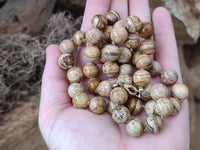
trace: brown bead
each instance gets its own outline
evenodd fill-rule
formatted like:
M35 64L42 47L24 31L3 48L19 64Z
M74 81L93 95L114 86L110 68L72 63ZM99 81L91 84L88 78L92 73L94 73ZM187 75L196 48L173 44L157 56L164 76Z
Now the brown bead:
M113 28L121 27L126 28L127 26L127 22L124 20L120 20L116 22L113 26Z
M149 55L143 54L139 56L138 57L135 63L137 68L139 69L143 69L148 70L152 67L152 59Z
M99 29L95 28L93 28L89 29L86 33L86 38L87 42L92 43L90 44L95 44L99 43L102 39L103 38L103 34Z
M187 86L184 84L176 84L172 86L172 95L174 98L178 98L179 100L183 100L187 98L189 94L189 90Z
M164 117L171 115L173 113L174 109L173 105L169 99L165 98L161 98L157 100L156 99L155 106L155 111L157 115Z
M100 83L101 81L101 80L97 78L93 78L89 80L87 86L87 88L89 92L94 94L96 89Z
M139 40L140 42L139 36L136 34L129 34L126 41L125 40L124 46L130 49L134 49L135 48L139 45Z
M144 131L144 126L141 120L135 118L135 119L130 120L126 126L127 133L132 136L134 137L138 137L142 135Z
M149 22L146 22L142 24L141 28L138 33L139 33L140 37L145 38L150 38L152 34L153 36L154 32L154 28L153 25Z
M146 86L150 83L151 79L151 77L148 71L141 69L137 71L136 71L133 76L133 80L136 85L141 87L145 87Z
M74 44L71 40L67 39L65 40L64 40L60 43L59 47L61 52L63 53L67 53L72 54L73 53L75 49L75 45Z
M108 77L113 77L118 74L119 70L119 68L118 64L114 62L109 61L107 62L103 65L102 70L103 74L107 76Z
M168 94L168 88L163 84L157 84L153 85L151 89L150 94L152 98L152 99L157 100L161 98L167 98Z
M107 18L105 16L98 14L99 15L95 15L92 20L92 25L94 28L98 28L99 30L103 30L107 24Z
M127 74L132 75L133 73L133 69L131 65L129 64L122 64L124 65L120 65L119 74Z
M169 99L173 105L173 111L172 115L176 115L177 114L181 111L182 107L180 100L179 100L176 98L170 97Z
M151 55L155 53L156 49L156 44L154 40L150 39L145 39L147 40L144 40L141 42L140 47L139 49L142 54L144 54Z
M120 124L121 123L126 123L126 120L127 122L130 116L130 113L127 107L126 107L122 105L118 105L120 106L116 106L112 112L112 117L115 122Z
M71 54L67 53L65 53L61 55L58 60L58 64L61 68L66 70L67 69L71 68L74 64L74 58Z
M157 101L153 100L151 100L147 102L144 107L145 111L145 113L149 116L156 114L155 113L155 102Z
M111 30L111 34L110 34L112 41L116 43L117 44L118 44L122 43L126 41L128 36L128 33L126 29L121 27L116 27L118 28L114 28Z
M106 45L101 51L101 61L104 62L110 61L114 61L118 60L118 59L120 55L120 50L117 46L110 44L108 45Z
M100 51L98 47L94 46L88 46L84 49L83 53L84 57L87 61L91 62L95 61L100 58Z
M141 99L144 100L148 100L152 99L150 93L152 86L151 84L148 84L143 90L141 93Z
M125 74L120 74L118 77L117 84L128 84L132 85L133 79L131 75Z
M86 44L86 41L85 32L81 31L76 31L78 32L75 32L73 36L73 40L74 44L78 46L82 46Z
M109 97L110 95L111 89L112 91L111 84L109 81L103 81L97 86L99 87L97 87L95 92L99 94L101 96L105 97Z
M149 70L150 73L152 77L156 77L156 76L160 75L161 71L161 66L159 62L155 61L153 61L152 64L152 66Z
M78 92L80 93L77 93L74 97L72 101L74 106L77 108L87 108L89 104L89 97L87 93L83 92Z
M106 26L103 32L104 36L104 40L107 41L111 41L111 39L110 35L111 31L113 28L112 26Z
M167 69L169 70L166 70L162 72L161 73L161 81L166 85L172 85L176 83L178 79L178 75L176 71L172 69Z
M84 65L83 70L84 75L88 78L93 78L97 76L98 76L99 72L99 70L98 66L94 63L88 63Z
M114 86L112 85L117 84L118 77L111 77L113 78L109 78L109 80L111 84L111 86Z
M128 48L124 47L120 47L120 52L121 50L120 58L119 56L118 62L123 64L124 63L128 63L132 56L131 52Z
M114 102L115 103L119 104L123 104L127 101L128 97L128 93L127 92L124 88L120 87L115 87L117 88L112 89L110 93L110 100Z
M161 117L156 115L152 115L150 116L149 116L146 118L145 125L146 130L150 133L156 134L160 132L162 130L163 126L163 121Z
M107 17L108 24L111 25L115 24L119 19L120 21L120 14L119 16L118 12L114 11L109 11L111 12L108 12L106 17Z
M74 83L70 84L70 86L68 88L68 92L69 96L73 98L76 94L80 92L84 92L84 88L82 84L78 83Z
M129 110L132 115L137 115L142 111L143 107L142 106L142 101L138 98L135 97L128 99L126 106L127 106Z
M120 105L111 101L109 101L108 105L108 109L107 107L109 113L112 114L112 112L116 106Z
M140 30L142 25L142 23L140 19L138 18L140 17L134 16L130 16L126 19L127 25L128 23L127 29L129 33L134 33Z
M136 61L140 55L142 55L140 51L137 51L133 53L132 60L132 62L135 66Z
M96 97L92 98L90 102L89 107L91 111L92 112L98 114L100 114L104 112L106 108L106 103L104 99L103 98L98 96L99 97Z
M67 77L71 84L72 83L76 83L80 82L83 76L83 74L82 70L78 67L73 67L69 69L67 73Z

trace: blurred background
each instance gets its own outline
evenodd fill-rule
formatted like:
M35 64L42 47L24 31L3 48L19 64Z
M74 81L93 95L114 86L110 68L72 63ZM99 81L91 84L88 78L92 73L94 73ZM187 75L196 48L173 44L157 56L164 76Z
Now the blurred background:
M0 149L5 150L48 150L40 134L37 121L40 91L41 78L45 62L45 48L52 43L59 44L64 38L71 38L74 32L79 30L85 6L85 0L4 0L0 0ZM200 150L200 144L199 140L200 136L200 116L199 118L200 110L200 37L200 0L174 0L170 1L164 0L149 0L152 11L159 6L165 6L170 12L172 16L177 40L179 56L184 83L188 85L190 89L189 105L190 109L190 118L191 150Z

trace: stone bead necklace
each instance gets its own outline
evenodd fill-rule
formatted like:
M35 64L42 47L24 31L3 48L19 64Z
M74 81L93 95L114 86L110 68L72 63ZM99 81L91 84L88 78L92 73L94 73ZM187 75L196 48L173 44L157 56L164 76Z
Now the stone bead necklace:
M181 106L182 101L188 97L189 91L186 85L177 82L178 78L177 72L174 69L162 70L159 62L152 60L152 56L156 50L156 42L150 38L154 33L154 26L149 22L142 22L138 16L130 16L124 20L120 20L120 15L115 11L109 11L106 16L99 14L94 16L91 22L92 28L86 32L78 31L73 35L72 39L65 39L60 44L60 50L62 54L58 59L58 63L61 68L67 70L67 78L71 84L68 88L68 93L72 100L73 106L80 109L84 109L89 107L89 110L97 115L101 114L108 111L115 122L125 124L127 132L130 136L136 137L140 136L146 131L155 134L159 133L163 128L163 118L169 116L178 114L181 110L182 104ZM88 62L81 68L74 65L74 59L73 54L75 51L75 46L85 46L82 57ZM108 80L101 81L97 77L100 71L95 61L100 60L103 64L102 71L104 75L108 77ZM87 79L88 77L87 91L95 95L91 100L80 82L84 75ZM147 117L144 123L139 119L130 117L141 113L144 108ZM159 76L162 83L151 85L150 82L152 77L156 77ZM169 98L169 92L167 86L172 86L172 90ZM133 69L134 65L138 70L133 73ZM108 101L104 100L109 97Z

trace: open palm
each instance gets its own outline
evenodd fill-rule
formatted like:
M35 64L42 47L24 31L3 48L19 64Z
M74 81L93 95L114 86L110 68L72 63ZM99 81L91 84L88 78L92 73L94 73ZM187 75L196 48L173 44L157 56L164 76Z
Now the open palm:
M188 108L187 100L183 102L183 106L181 111L177 116L165 118L164 128L158 135L145 134L138 138L134 138L128 135L123 124L119 125L114 122L109 114L106 112L100 115L95 114L85 109L77 109L72 106L71 98L68 96L67 89L69 85L66 75L66 71L60 69L57 63L58 58L61 54L57 45L50 45L46 51L46 63L42 81L42 85L41 100L39 118L39 124L41 132L49 148L55 150L74 150L72 149L81 150L106 150L127 150L131 149L138 150L155 150L160 149L165 150L180 150L189 149L189 131ZM155 38L157 46L155 57L158 62L160 62L163 70L171 68L177 71L179 75L179 81L181 81L181 77L176 44L173 27L169 12L164 8L161 7L154 10L152 18L155 30ZM143 22L147 21L151 21L148 0L122 0L87 0L83 22L81 30L85 31L91 28L91 20L94 15L99 14L105 15L109 10L114 10L118 11L122 19L126 18L130 15L137 15ZM86 62L83 57L81 49L78 55L78 66L82 67ZM159 78L151 80L153 82L160 82ZM86 85L86 79L84 79L83 84ZM100 74L100 78L102 78L102 74Z

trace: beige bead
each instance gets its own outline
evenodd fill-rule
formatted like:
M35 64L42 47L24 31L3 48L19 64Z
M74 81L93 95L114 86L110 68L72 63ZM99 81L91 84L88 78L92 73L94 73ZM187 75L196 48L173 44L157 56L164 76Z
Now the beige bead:
M83 73L81 69L78 67L73 67L69 69L67 73L67 77L71 84L72 83L76 83L80 82L83 77Z
M116 44L120 44L126 41L128 36L128 33L126 29L121 27L116 27L118 28L114 28L111 30L111 34L110 34L112 41L116 43Z
M101 61L104 62L110 61L114 61L118 60L118 59L120 55L120 50L117 46L110 44L108 45L106 45L101 51Z
M146 130L150 133L156 134L160 132L162 130L163 126L163 122L162 118L156 115L152 115L150 116L149 116L146 118L145 125Z
M157 100L156 99L155 106L155 111L157 115L164 117L171 115L173 113L174 109L173 105L169 99L165 98L161 98Z
M127 29L129 33L134 33L140 30L142 25L142 23L140 19L138 18L140 17L134 16L130 16L126 19L127 25L128 23Z
M69 96L73 98L76 94L80 92L84 92L84 88L82 84L78 83L74 83L70 84L70 86L68 88L68 92Z
M108 12L106 16L107 18L108 24L111 25L115 24L119 19L120 21L120 14L119 16L118 12L114 11L109 11L111 12Z
M103 32L104 36L104 40L107 41L111 41L111 39L110 35L111 31L113 28L112 26L106 26Z
M182 107L180 100L179 100L176 98L170 97L169 99L173 105L173 111L172 115L176 115L177 114L181 111Z
M102 39L103 38L103 34L99 29L95 28L93 28L89 29L86 33L86 38L87 42L92 43L90 44L95 44L99 43Z
M114 85L117 84L118 77L111 77L113 78L109 78L109 80L111 84L112 87Z
M80 93L77 93L74 97L72 101L74 106L77 108L87 108L89 104L89 97L87 93L83 92L78 92Z
M152 99L157 100L161 98L167 98L168 94L168 88L163 84L157 84L153 85L151 89L150 94L152 98Z
M65 53L61 55L58 60L58 64L61 68L66 70L70 68L74 65L74 58L71 54L67 53Z
M156 49L156 44L154 40L150 39L145 39L147 40L143 40L140 45L140 48L139 49L142 54L146 54L151 55L155 53Z
M107 24L107 18L105 16L98 14L99 15L95 15L92 20L92 25L94 28L98 28L99 30L103 30Z
M156 77L156 76L160 75L161 71L161 66L159 62L155 61L153 61L152 64L152 66L149 70L150 73L152 77Z
M98 47L94 46L88 46L84 49L83 54L85 59L90 62L93 62L100 58L100 51Z
M130 113L127 107L126 107L122 105L118 105L120 106L116 106L112 112L112 117L115 122L120 124L121 123L126 123L126 120L127 122L130 116Z
M118 74L119 70L119 68L118 64L114 62L109 61L107 62L103 65L102 70L103 74L107 76L108 77L113 77Z
M179 100L183 100L187 98L189 94L189 90L187 86L184 84L175 84L172 88L172 96L179 99Z
M125 74L120 74L118 77L117 84L128 84L132 85L133 81L133 79L131 75Z
M117 88L112 89L110 93L110 100L114 102L115 103L119 104L123 104L127 101L128 97L128 93L127 92L124 88L120 87L115 87Z
M112 102L114 101L109 101L107 110L108 110L109 113L112 114L112 112L116 106L120 105L119 104Z
M124 20L120 20L116 22L113 26L113 28L121 27L126 28L127 26L127 22Z
M97 93L101 96L105 97L109 97L110 95L111 89L112 91L111 84L109 81L102 81L98 86L96 89L96 93Z
M136 34L129 34L126 41L125 40L124 46L130 49L134 49L138 47L137 46L139 45L140 40L138 35Z
M178 79L178 75L176 71L172 69L167 69L169 70L166 70L162 72L161 73L161 81L166 85L172 85L176 83Z
M86 41L85 32L81 31L76 31L78 32L75 32L73 36L73 40L74 44L78 46L82 46L86 44Z
M135 119L130 120L126 126L127 133L132 136L134 137L138 137L142 135L144 131L144 126L141 120L135 118Z
M72 54L73 53L75 49L75 45L74 44L71 40L67 39L65 40L64 40L60 43L59 47L61 52L63 53L67 53Z
M129 98L126 105L128 108L130 112L130 114L134 115L138 115L142 110L143 109L142 105L142 101L138 98L134 97L133 98Z
M139 56L138 56L137 60L135 62L136 66L138 69L142 69L149 70L152 66L152 59L149 55L143 54Z
M99 70L98 66L94 63L88 63L84 65L83 70L84 75L88 78L93 78L97 76L98 76L99 72Z
M121 50L120 58L119 56L118 62L123 64L124 63L128 63L132 56L132 54L130 50L128 48L124 47L120 47L120 52Z
M148 84L143 90L141 93L141 99L144 100L148 100L152 99L150 93L152 86L151 84Z
M122 64L124 65L120 65L119 74L127 74L132 75L133 73L133 67L129 64Z
M97 96L99 97L95 97L91 99L89 106L91 112L98 114L100 114L104 112L106 108L106 104L105 100L101 97Z
M146 86L150 83L151 79L151 77L148 71L141 69L137 71L136 71L133 76L133 80L136 85L141 87L145 87Z
M152 34L153 36L154 32L154 28L153 25L149 22L146 22L142 24L141 28L138 32L140 36L140 37L145 38L150 38Z
M136 61L140 55L142 55L140 51L137 51L133 53L132 60L132 62L135 66Z
M157 101L153 100L151 100L147 102L144 107L145 111L145 113L149 116L156 114L155 113L155 102Z

